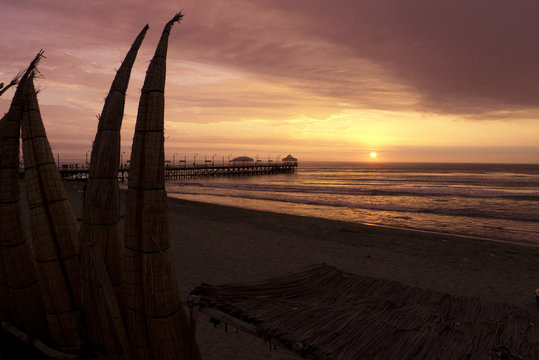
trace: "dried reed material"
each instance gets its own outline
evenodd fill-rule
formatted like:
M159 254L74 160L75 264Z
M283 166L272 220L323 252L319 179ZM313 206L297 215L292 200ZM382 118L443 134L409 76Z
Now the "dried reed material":
M120 208L119 203L118 166L120 158L120 130L124 112L125 96L132 68L148 28L147 24L136 38L117 73L107 96L99 121L97 133L93 144L89 174L84 199L82 224L79 239L81 246L81 263L83 278L83 308L85 312L89 338L94 347L102 353L121 354L128 349L122 349L120 338L125 337L125 326L115 326L111 316L109 304L106 300L105 288L96 268L103 262L106 268L105 273L115 294L110 295L119 313L116 296L119 296L122 273L123 244L119 234ZM101 262L93 258L95 251L101 252ZM117 332L124 332L123 336Z
M42 57L43 52L41 50L34 59L21 79L7 113L0 122L0 258L0 310L17 326L33 336L43 338L46 333L47 324L44 314L34 254L27 240L20 201L19 175L20 133L20 125L23 107L23 93L26 80Z
M25 88L22 123L23 152L27 190L27 198L30 211L30 221L32 233L32 243L38 268L43 297L43 302L51 336L58 350L75 353L83 346L83 339L80 310L77 305L80 294L80 276L78 236L79 228L75 215L69 201L50 146L42 120L33 81L34 77L32 74L26 81Z
M124 316L135 354L139 359L179 359L200 358L196 344L191 336L186 314L183 308L177 283L168 234L167 200L164 181L164 94L166 71L166 59L169 34L174 23L180 21L183 15L179 12L165 27L154 56L148 68L139 104L138 113L132 148L125 222L125 279L123 287ZM196 355L190 357L190 351Z
M18 84L23 74L23 72L19 72L8 84L4 86L4 83L1 83L0 86L0 96L8 90L9 88Z
M307 358L316 359L439 359L443 360L462 359L539 359L539 315L513 305L494 303L471 297L457 297L442 293L408 286L392 281L371 278L343 272L331 266L323 264L309 267L303 271L249 284L235 284L215 286L205 284L192 291L191 300L200 306L200 311L240 328L245 328L273 344L279 344Z
M10 306L9 295L6 286L6 276L4 266L0 266L0 316L5 317L9 317L10 311ZM3 116L0 120L0 159L2 156L3 145L4 139L4 135L6 131L6 126L7 116ZM0 182L0 191L4 191L2 186L2 182ZM2 253L0 247L0 262L2 259ZM3 174L4 173L0 172L0 179L3 179ZM2 205L0 203L0 209L3 209Z

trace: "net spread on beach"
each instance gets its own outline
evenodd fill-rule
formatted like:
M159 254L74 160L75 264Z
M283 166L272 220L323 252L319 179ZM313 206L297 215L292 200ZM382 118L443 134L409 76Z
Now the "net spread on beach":
M476 359L539 359L539 316L513 305L489 302L473 297L456 297L443 293L406 286L397 282L371 278L343 272L334 267L323 264L309 267L303 271L249 284L236 284L216 286L202 284L191 293L190 306L195 314L199 311L208 315L215 321L221 321L256 335L274 344L279 344L307 358L320 359Z

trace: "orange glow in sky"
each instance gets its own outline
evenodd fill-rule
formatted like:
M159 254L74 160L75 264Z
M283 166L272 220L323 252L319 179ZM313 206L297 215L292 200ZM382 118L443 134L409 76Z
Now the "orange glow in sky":
M83 2L75 7L62 0L41 1L31 0L22 2L10 1L2 5L0 82L8 83L43 47L46 56L39 69L43 77L36 80L43 119L53 151L66 159L84 159L96 132L97 118L115 73L136 35L147 22L151 26L136 59L128 89L122 131L122 152L129 157L140 92L146 69L164 24L179 8L185 8L185 20L171 33L167 59L165 127L166 158L223 157L242 155L265 158L291 154L301 160L377 160L372 148L383 154L383 161L539 163L539 80L539 52L535 43L539 33L534 14L539 12L539 2L497 2L489 5L488 11L465 0L446 2L443 14L435 2L411 1L344 0L336 7L324 0L270 1L185 0L180 4L167 0L155 0L150 7L146 1ZM0 97L0 112L6 112L14 90L10 90Z

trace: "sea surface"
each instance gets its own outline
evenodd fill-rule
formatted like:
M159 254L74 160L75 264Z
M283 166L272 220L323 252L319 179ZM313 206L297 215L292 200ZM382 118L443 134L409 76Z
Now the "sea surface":
M514 242L539 244L539 165L390 163L300 162L296 174L287 174L227 177L196 178L167 181L168 195L176 198L291 214L341 220L351 222L415 229Z

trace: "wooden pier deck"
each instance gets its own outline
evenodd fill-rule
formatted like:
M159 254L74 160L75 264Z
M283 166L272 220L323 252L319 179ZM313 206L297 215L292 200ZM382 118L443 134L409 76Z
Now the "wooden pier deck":
M236 164L226 165L207 165L199 164L192 166L166 166L164 169L166 179L173 179L197 177L228 176L247 176L286 173L292 173L296 171L297 167L297 163L262 163L257 164L246 164L240 165ZM84 180L88 178L89 169L86 165L75 164L71 165L64 165L58 170L64 180ZM121 182L128 178L129 167L120 167L118 171L118 178Z

